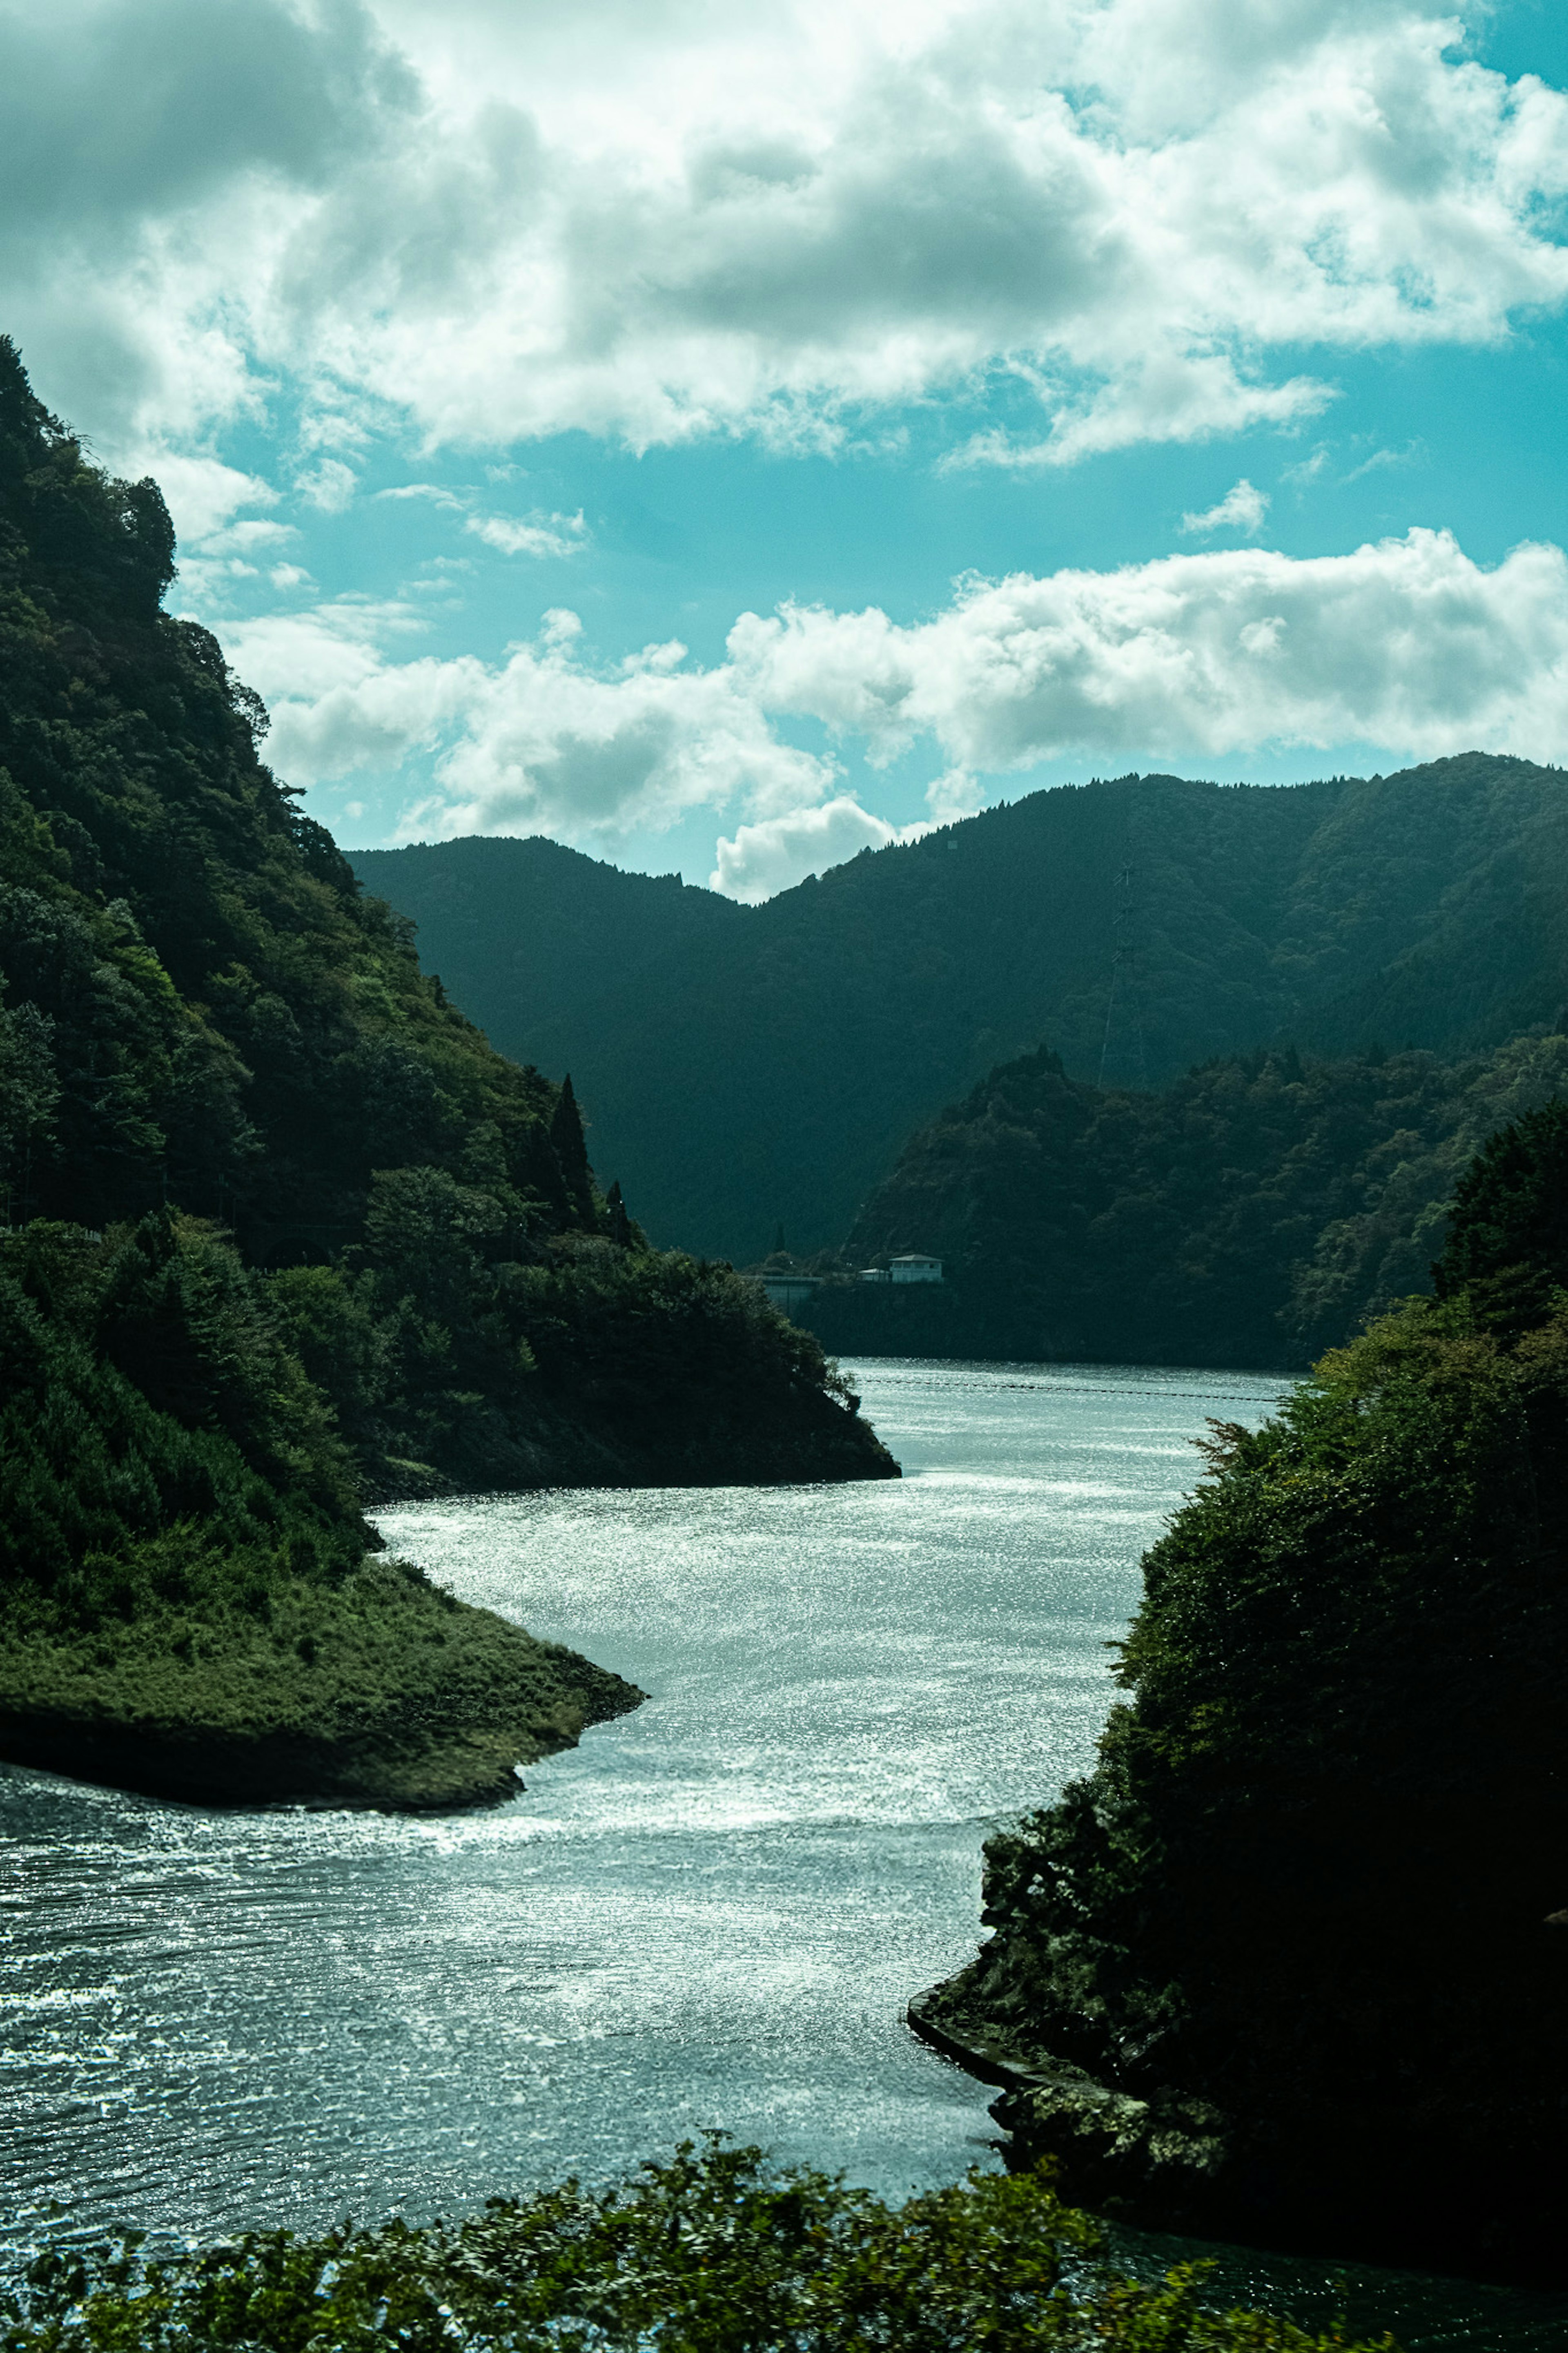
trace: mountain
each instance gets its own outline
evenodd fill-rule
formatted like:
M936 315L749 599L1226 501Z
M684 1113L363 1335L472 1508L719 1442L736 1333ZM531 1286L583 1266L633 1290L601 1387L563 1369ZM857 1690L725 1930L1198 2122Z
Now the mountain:
M595 1157L623 1180L658 1237L748 1263L767 1250L780 1223L798 1253L838 1242L914 1129L994 1068L1049 1039L1073 1081L1158 1089L1196 1063L1286 1043L1328 1055L1416 1048L1447 1058L1487 1050L1557 1018L1568 1002L1568 805L1559 770L1473 754L1394 775L1283 787L1225 786L1156 775L1040 792L904 845L861 856L763 904L696 919L705 896L642 880L623 903L599 867L578 876L584 922L600 927L597 954L572 944L574 1001L534 1021L498 979L484 1004L486 1025L546 1070L570 1069L590 1114ZM516 941L542 937L539 882L505 842L469 841L379 855L376 886L420 922L422 952L437 969L506 968ZM638 908L635 971L616 976L615 934L622 903ZM471 881L483 870L521 877L511 902ZM431 881L439 873L464 877L461 919Z
M878 1476L896 1471L815 1343L726 1269L650 1250L618 1191L595 1182L573 1090L500 1056L417 963L405 921L363 892L334 845L258 758L267 716L204 628L163 612L175 542L157 485L109 479L33 396L13 345L0 341L0 1165L9 1213L0 1238L0 1753L226 1793L321 1789L418 1804L511 1787L511 1766L639 1695L597 1669L371 1564L366 1501L483 1486Z
M1215 1425L1205 1475L1143 1561L1143 1596L1114 1671L1119 1689L1090 1776L988 1844L984 1918L994 1934L966 1970L912 2006L915 2021L1010 2089L996 2107L1020 2164L1054 2155L1064 2194L1157 2228L1559 2282L1563 2274L1561 2137L1568 2082L1568 1748L1561 1695L1568 1661L1568 1103L1555 1102L1499 1132L1458 1184L1434 1298L1412 1301L1321 1364L1261 1430Z
M1269 1366L1302 1366L1405 1296L1428 1290L1455 1180L1491 1132L1568 1092L1568 1038L1549 1034L1520 1038L1491 1052L1447 1062L1425 1050L1325 1059L1284 1050L1209 1062L1155 1092L1102 1091L1067 1077L1059 1058L1045 1049L1003 1066L917 1134L862 1209L844 1254L848 1278L823 1282L795 1314L836 1354L940 1355ZM943 1259L942 1286L868 1285L855 1270L919 1249Z
M522 1061L534 1060L533 1039L605 997L630 987L668 954L743 930L748 911L712 892L684 885L678 875L653 877L624 871L541 836L523 839L470 837L447 843L346 852L359 881L416 923L426 963L500 1050Z

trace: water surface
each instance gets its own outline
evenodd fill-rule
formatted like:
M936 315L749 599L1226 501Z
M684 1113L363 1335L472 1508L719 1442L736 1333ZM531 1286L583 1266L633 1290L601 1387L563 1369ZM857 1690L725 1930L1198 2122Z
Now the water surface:
M1206 1418L1261 1419L1281 1385L1256 1376L1097 1368L890 1364L861 1367L866 1409L907 1468L904 1481L815 1488L568 1492L405 1507L381 1516L389 1542L457 1592L577 1647L648 1691L647 1705L527 1774L527 1789L500 1810L426 1821L320 1811L211 1814L0 1767L0 1816L9 1838L0 2099L23 2217L58 2198L77 2220L195 2231L451 2209L575 2170L601 2179L709 2125L898 2195L994 2161L986 2092L909 2035L904 2003L974 1949L982 1836L1086 1767L1110 1697L1108 1654L1137 1599L1139 1556L1199 1467L1189 1441ZM1562 2343L1534 2333L1532 2306L1444 2288L1420 2345ZM1326 2271L1236 2257L1237 2294L1266 2295L1271 2277L1310 2302Z

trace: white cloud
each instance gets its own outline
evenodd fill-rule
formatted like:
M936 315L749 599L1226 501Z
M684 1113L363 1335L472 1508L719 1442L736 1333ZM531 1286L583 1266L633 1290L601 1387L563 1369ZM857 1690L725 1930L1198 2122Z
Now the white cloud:
M426 501L442 508L462 512L464 501L452 490L443 485L419 481L381 489L374 493L375 500L384 501Z
M562 558L581 552L589 543L589 534L581 509L574 514L534 515L526 520L504 516L469 516L465 528L504 554Z
M710 879L710 887L738 900L754 904L868 848L875 849L931 829L923 825L900 830L845 796L837 796L824 805L739 827L733 839L720 838L716 846L717 865Z
M225 636L231 659L272 705L274 761L297 783L329 785L367 767L409 773L408 833L547 831L588 843L668 827L698 807L741 820L717 849L721 888L754 897L896 831L850 797L836 759L785 740L780 728L812 722L862 746L874 766L929 741L946 765L926 796L934 823L983 806L987 779L1070 755L1154 763L1354 741L1426 757L1479 746L1552 761L1568 740L1568 561L1555 545L1524 543L1490 569L1473 564L1448 533L1415 530L1340 556L1300 560L1257 547L1185 554L1103 573L1073 570L962 582L952 604L931 620L901 627L876 607L844 613L797 606L735 621L723 661L704 670L674 640L599 669L584 650L579 617L558 608L501 662L396 656L396 642L424 626L408 605L351 600L237 626Z
M314 469L300 475L296 481L296 490L310 505L326 513L341 513L351 504L358 487L358 479L353 468L340 459L329 458L322 459Z
M516 647L493 669L472 658L387 659L384 639L420 627L405 606L346 602L233 627L225 646L238 671L265 694L274 719L268 755L291 780L312 786L431 755L435 785L409 808L406 829L441 834L548 830L587 840L668 825L691 807L731 807L764 817L819 802L838 775L835 763L779 741L763 710L725 665L707 671L684 668L683 646L651 646L604 675L578 657L579 617L556 608L546 616L536 643Z
M1219 530L1237 530L1251 537L1260 531L1270 503L1268 494L1258 490L1247 479L1242 477L1216 505L1204 512L1184 513L1180 529L1186 534L1209 534Z
M1077 752L1172 757L1237 753L1272 743L1328 745L1357 741L1433 755L1475 745L1552 759L1568 735L1568 565L1560 548L1526 543L1489 570L1471 563L1448 533L1418 530L1339 556L1302 560L1253 548L1172 556L1108 573L1071 571L965 584L952 607L931 622L900 628L875 608L846 615L787 607L773 617L741 617L728 644L737 679L770 712L813 715L864 736L874 756L889 758L929 733L956 766L994 774Z
M244 505L275 505L279 494L267 481L207 456L145 448L127 454L129 470L156 476L181 543L210 543ZM254 535L282 527L254 522L247 527Z
M1453 19L1403 0L784 0L772 11L592 0L571 11L498 8L488 0L70 0L47 16L14 4L0 17L0 283L45 392L115 447L152 436L182 443L289 385L303 400L302 447L351 449L371 430L409 419L425 443L497 447L572 427L647 444L744 431L783 446L836 444L868 408L963 393L1003 371L1033 394L1039 427L970 438L965 461L1038 466L1129 443L1300 424L1330 399L1333 353L1500 340L1516 314L1568 295L1568 257L1552 227L1568 179L1568 104L1532 77L1512 84L1457 53ZM341 456L309 478L327 505L350 493Z

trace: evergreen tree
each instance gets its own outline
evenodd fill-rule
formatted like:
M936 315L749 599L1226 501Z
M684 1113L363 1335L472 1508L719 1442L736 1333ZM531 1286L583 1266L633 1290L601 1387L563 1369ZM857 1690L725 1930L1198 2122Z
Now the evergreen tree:
M1495 1286L1502 1276L1525 1272L1543 1311L1551 1289L1568 1287L1568 1102L1559 1098L1521 1118L1491 1137L1456 1188L1446 1248L1432 1270L1438 1297L1449 1297L1470 1284Z
M564 1185L574 1207L585 1217L591 1215L594 1187L581 1114L569 1072L564 1078L550 1126L551 1140Z
M626 1209L620 1183L617 1178L612 1184L607 1199L610 1238L616 1246L624 1249L631 1247L634 1240L632 1222Z

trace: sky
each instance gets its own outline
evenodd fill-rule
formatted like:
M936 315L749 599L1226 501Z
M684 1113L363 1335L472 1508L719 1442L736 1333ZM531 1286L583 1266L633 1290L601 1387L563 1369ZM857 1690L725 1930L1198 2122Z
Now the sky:
M41 395L117 473L160 480L181 536L174 608L204 621L273 713L267 756L346 847L540 831L615 862L760 899L847 856L1052 783L1148 770L1266 782L1389 770L1476 746L1559 764L1568 732L1568 11L1534 0L1443 13L1360 0L0 0L0 312Z

